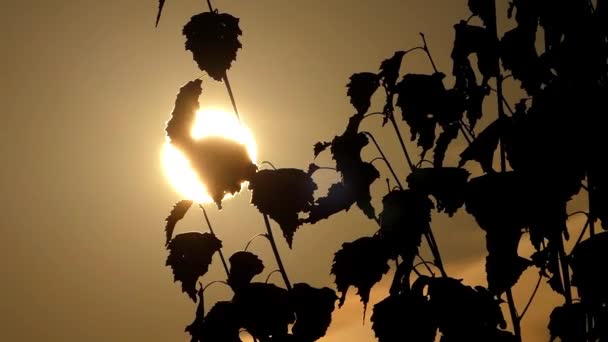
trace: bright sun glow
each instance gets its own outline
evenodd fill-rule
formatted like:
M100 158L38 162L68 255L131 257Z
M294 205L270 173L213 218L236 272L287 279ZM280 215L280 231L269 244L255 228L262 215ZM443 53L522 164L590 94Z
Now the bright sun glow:
M235 115L219 109L205 109L197 111L197 117L192 132L192 136L196 139L213 136L222 137L233 140L245 145L252 162L256 163L256 144L253 136L251 132L246 126L239 122ZM162 162L165 174L173 187L184 197L199 203L206 203L213 202L212 198L208 195L205 185L201 183L196 174L183 154L169 143L168 138L164 145L162 153ZM226 195L225 199L231 197L231 195ZM242 188L247 184L243 183Z

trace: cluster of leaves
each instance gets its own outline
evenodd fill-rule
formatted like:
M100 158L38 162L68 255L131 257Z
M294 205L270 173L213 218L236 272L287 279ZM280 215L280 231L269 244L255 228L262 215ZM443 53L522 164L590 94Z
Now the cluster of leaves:
M341 180L330 186L326 195L315 199L317 187L312 177L318 167L312 163L308 171L290 168L257 171L242 145L218 139L193 140L190 133L202 88L200 80L190 82L180 89L166 132L171 141L189 159L220 208L223 195L239 191L241 183L248 180L254 207L278 223L290 248L299 226L316 223L355 205L379 226L375 234L344 243L335 254L331 269L340 298L330 288L316 289L302 282L289 289L251 281L265 269L260 258L248 252L236 252L231 258L227 282L235 293L231 301L217 302L205 316L202 286L198 293L200 300L195 321L187 328L195 341L240 341L239 332L243 328L260 341L315 341L327 331L336 299L341 307L351 286L356 288L366 311L372 287L389 272L391 260L397 264L388 296L373 307L372 326L380 342L400 341L404 330L416 341L433 341L440 332L442 341L519 341L517 326L510 333L501 311L502 295L516 285L525 270L534 266L555 291L563 295L566 303L552 311L548 328L553 338L569 341L599 341L608 338L608 284L595 264L608 252L608 232L597 233L592 229L588 239L581 238L569 255L565 250L569 202L584 188L589 197L588 226L599 220L608 229L608 169L604 160L602 114L608 112L608 3L604 0L563 1L513 0L504 17L494 1L468 0L469 10L481 20L477 26L463 20L454 25L455 39L451 55L453 84L436 68L423 35L424 46L400 52L381 62L378 72L362 72L351 75L346 93L355 110L341 136L314 145L314 157L329 149ZM384 196L379 216L372 204L371 187L381 173L360 154L374 136L360 129L379 87L384 90L384 125L390 121L400 138L395 106L420 150L420 163L411 166L406 189L395 174L399 186ZM433 210L452 216L463 206L486 234L486 261L487 287L470 287L446 275L430 224ZM224 80L240 46L238 18L212 11L193 16L182 32L197 64L215 80ZM196 282L205 272L222 243L213 234L193 232L173 236L174 227L192 205L189 200L177 203L166 222L168 261L184 292L196 301ZM431 74L401 73L403 61L414 51L425 51L436 70ZM503 73L508 73L528 95L511 108L502 93ZM435 260L421 263L438 268L442 277L422 275L415 264L423 241L427 242ZM469 142L455 167L444 166L449 147L460 135ZM484 117L484 102L495 91L498 117L475 134ZM496 19L514 18L516 26L499 38ZM518 254L521 240L527 237L537 251L527 258ZM432 168L419 167L431 149L433 153ZM482 171L473 178L466 168L475 161ZM573 301L571 286L578 287L578 301ZM514 325L522 319L511 311ZM545 41L536 41L541 30ZM165 1L159 1L159 17Z

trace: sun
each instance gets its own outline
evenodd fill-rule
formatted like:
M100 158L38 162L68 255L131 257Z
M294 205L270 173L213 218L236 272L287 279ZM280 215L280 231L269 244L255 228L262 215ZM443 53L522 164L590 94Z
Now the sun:
M196 139L200 139L211 136L220 137L232 140L244 145L252 162L256 164L256 144L253 135L249 129L237 119L235 115L226 111L213 108L199 110L192 131L192 136ZM192 200L198 203L211 203L213 201L204 184L202 184L189 162L183 154L171 144L167 138L162 150L162 163L164 172L170 183L177 192L186 199ZM224 197L225 199L233 197L229 194ZM245 187L247 183L243 183L241 188Z

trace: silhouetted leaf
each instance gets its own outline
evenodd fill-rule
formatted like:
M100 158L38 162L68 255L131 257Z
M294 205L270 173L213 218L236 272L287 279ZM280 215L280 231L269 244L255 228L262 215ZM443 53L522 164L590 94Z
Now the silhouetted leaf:
M493 23L492 19L495 15L494 11L495 11L494 7L491 1L483 0L468 0L468 6L471 12L475 15L479 16L486 26L492 25Z
M442 167L446 152L451 141L457 138L459 130L458 124L453 124L445 126L442 132L437 139L436 144L434 151L433 164L438 168Z
M196 301L196 290L195 286L198 278L206 273L211 262L213 254L219 250L222 245L221 241L212 234L208 233L190 232L176 235L170 242L167 247L169 254L166 263L167 266L171 266L174 276L174 281L180 281L182 284L182 291L188 294L193 301Z
M251 283L243 288L235 294L233 301L241 318L242 325L247 331L260 340L265 341L271 336L274 338L281 338L287 335L289 324L294 323L295 317L289 299L288 291L273 284L257 283Z
M529 94L533 94L540 89L543 82L544 66L537 53L535 45L536 35L536 27L519 26L505 33L500 43L500 53L503 66L506 70L510 70L514 78L521 81L521 87L526 90Z
M410 127L411 137L412 142L418 138L418 146L422 147L424 151L431 149L435 141L435 137L436 117L440 112L442 108L442 102L445 98L446 90L442 82L445 75L441 73L437 73L432 75L408 74L404 76L402 80L397 86L399 96L396 105L401 108L403 118Z
M338 298L333 290L327 287L321 288L314 288L307 284L303 283L296 283L290 293L290 299L297 318L296 322L292 329L293 335L300 341L315 341L324 336L331 322L332 316L335 306L335 302Z
M405 55L405 51L396 51L392 57L383 61L380 66L380 72L378 75L380 80L389 93L393 93L395 86L397 80L399 76L399 71L401 66L402 60Z
M228 282L235 292L250 283L254 276L261 274L264 269L263 262L255 254L245 251L240 251L235 253L229 258L230 266L230 271L228 279Z
M367 72L353 74L350 78L350 82L347 86L347 94L350 98L350 102L355 108L359 114L365 114L368 110L371 104L371 98L379 86L379 76L376 74Z
M331 271L331 274L335 275L335 282L338 290L341 294L339 302L340 308L344 303L348 288L352 286L356 287L361 300L364 304L364 315L369 299L370 291L374 284L380 281L383 275L389 271L388 261L390 256L382 240L376 237L363 237L354 241L342 244L342 249L335 253Z
M237 52L242 46L238 39L242 32L239 26L239 19L227 13L203 12L192 17L188 23L183 27L183 33L186 37L186 49L191 51L194 59L201 70L206 72L217 81L221 81L231 66L232 61L236 60Z
M157 27L159 23L161 15L165 2L165 0L159 0L158 10L156 19L155 26Z
M205 318L203 325L201 342L223 341L228 342L239 342L243 341L239 338L240 333L241 323L239 317L240 314L235 304L231 302L221 301L215 304L208 313Z
M352 205L356 202L356 199L351 188L349 188L342 183L337 183L330 186L327 196L319 198L311 208L309 215L303 222L313 224L323 219L329 218L332 215L341 211L348 211Z
M315 158L322 152L328 148L332 144L329 142L317 142L314 146L314 156Z
M489 291L499 296L507 290L516 284L520 277L527 268L533 264L530 260L523 258L518 255L518 249L519 243L522 233L520 230L498 230L486 233L486 247L488 251L488 255L486 258L486 270L488 286Z
M170 213L168 217L165 219L166 223L165 229L166 235L166 245L168 245L173 235L173 232L177 222L181 220L185 215L191 206L193 202L190 200L183 200L176 203Z
M477 137L460 155L461 159L458 166L461 167L469 160L474 160L479 162L484 172L489 173L495 172L492 166L495 151L498 146L501 133L504 128L503 119L497 119L482 131Z
M470 127L472 131L474 129L478 121L483 115L483 102L486 96L490 95L490 89L486 86L479 86L475 85L470 87L466 90L467 94L466 107L466 116Z
M181 87L176 99L174 108L172 112L171 117L166 126L166 132L172 144L181 149L185 146L189 146L193 138L191 134L196 117L196 113L199 108L198 98L202 92L202 88L201 87L202 81L197 79L189 82L185 85Z
M604 303L608 304L608 280L605 274L605 266L604 262L608 259L608 232L603 232L593 236L588 239L583 241L574 248L571 254L571 259L570 263L573 271L572 278L572 285L576 286L580 295L582 300L588 303L595 303L597 304Z
M562 342L573 342L586 341L586 331L587 323L585 310L583 304L580 303L568 304L554 308L550 316L549 329L551 336L551 342L553 342L558 336Z
M203 336L203 330L205 314L205 308L204 293L202 283L197 293L198 300L199 300L196 311L196 315L194 321L189 325L185 328L185 332L188 332L191 336L191 342L203 342L206 340Z
M464 21L455 25L455 40L451 56L455 64L455 68L463 68L462 64L466 65L470 65L469 56L474 53L477 57L478 68L483 76L482 85L486 85L489 79L496 76L497 64L497 57L495 51L495 40L491 32L488 28L470 25Z
M435 339L437 328L431 308L426 298L420 294L412 292L408 292L398 295L391 295L374 305L373 312L371 317L372 327L379 342L402 342L406 336L408 340L419 342L433 342Z
M409 185L410 189L427 195L431 195L435 198L438 212L445 211L448 215L452 216L464 203L468 184L467 181L470 175L467 170L460 168L451 168L446 167L442 168L418 168L407 177L407 181Z
M314 200L313 192L318 188L308 173L298 169L289 169L266 170L258 171L252 178L248 186L252 191L252 198L251 202L264 214L268 215L279 224L287 241L290 248L292 247L293 235L300 224L299 213L309 212Z
M201 180L206 186L208 192L221 210L221 201L226 194L233 194L240 191L242 183L246 181L251 180L257 169L257 165L253 164L244 145L235 141L219 137L207 137L194 142L191 149L186 153L190 160L191 164Z

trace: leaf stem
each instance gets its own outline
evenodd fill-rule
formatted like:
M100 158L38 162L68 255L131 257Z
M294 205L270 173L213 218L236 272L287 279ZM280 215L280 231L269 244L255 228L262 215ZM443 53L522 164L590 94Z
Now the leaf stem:
M409 167L412 172L416 169L409 154L407 150L403 139L393 114L391 111L391 113L387 113L389 120L391 123L394 129L399 141L406 160Z
M212 225L209 219L206 211L202 204L199 204L199 208L203 211L204 217L210 232L215 236L217 235L214 233ZM222 263L227 277L229 277L230 272L221 248L217 251L220 257Z
M521 340L521 329L520 322L514 300L511 287L509 287L506 291L508 301L508 305L511 318L512 318L514 333L520 342Z
M532 302L536 295L541 283L541 281L543 277L542 273L539 273L539 278L531 295L531 296L528 301L521 314L519 315L518 320L521 321L529 308Z
M272 275L278 272L282 272L278 269L276 269L269 273L267 277L266 278L265 283L267 284L269 281Z
M427 55L430 62L433 68L435 73L439 72L438 71L438 70L430 52L428 47L424 33L421 32L419 33L423 41L423 49Z
M292 290L291 284L289 280L283 264L273 235L270 223L267 215L262 213L267 230L267 237L270 243L281 274L288 290Z
M447 278L448 276L444 268L444 267L440 253L432 230L429 224L428 231L425 235L426 238L435 260L434 262L438 269L439 269L442 276Z
M572 300L571 287L567 257L565 251L563 241L560 234L557 242L558 246L559 261L562 271L562 276L564 285L564 289L565 293L564 294L565 300L568 305L572 304Z
M261 233L252 237L247 243L243 251L247 251L250 246L251 243L259 237L265 237L267 240L268 238L267 234L263 233Z
M364 131L363 132L364 134L371 139L373 143L376 147L381 156L381 157L385 162L396 182L399 186L402 190L403 189L402 185L400 182L398 177L393 169L391 164L386 157L386 156L374 137L370 132Z

